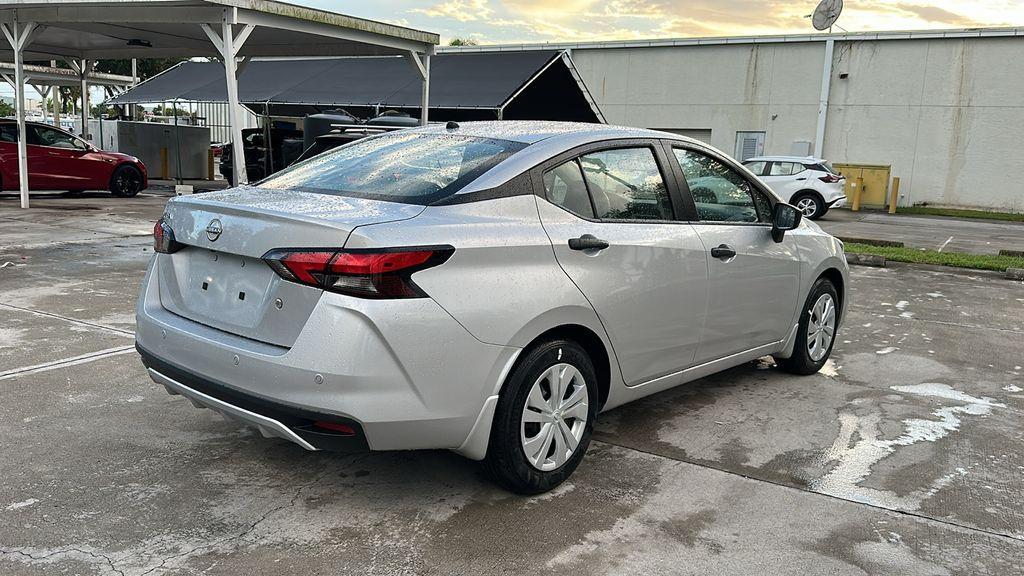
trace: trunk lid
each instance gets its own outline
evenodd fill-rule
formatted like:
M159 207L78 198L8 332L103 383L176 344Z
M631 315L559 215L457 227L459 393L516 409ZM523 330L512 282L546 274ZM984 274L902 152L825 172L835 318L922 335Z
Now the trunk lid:
M278 248L343 248L352 230L359 226L408 219L422 213L423 206L286 190L268 190L246 187L226 191L171 199L166 207L165 216L177 240L187 246L174 254L161 254L158 263L160 296L163 307L175 314L217 329L263 342L285 347L292 345L322 294L322 290L285 281L276 275L260 258L269 251Z

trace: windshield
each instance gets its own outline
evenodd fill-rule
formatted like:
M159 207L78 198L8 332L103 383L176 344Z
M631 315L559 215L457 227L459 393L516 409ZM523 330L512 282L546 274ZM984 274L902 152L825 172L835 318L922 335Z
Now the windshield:
M447 134L425 134L396 132L381 136L363 139L295 165L261 182L260 188L296 190L425 205L451 195L527 144L512 141Z

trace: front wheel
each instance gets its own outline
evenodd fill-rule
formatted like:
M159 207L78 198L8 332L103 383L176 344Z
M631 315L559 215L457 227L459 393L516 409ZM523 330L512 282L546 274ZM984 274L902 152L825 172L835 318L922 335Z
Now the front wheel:
M588 447L597 412L598 392L595 369L587 353L575 341L553 340L534 347L511 373L497 405L484 467L492 478L509 490L522 494L535 494L548 491L562 483L576 469Z
M801 315L794 350L791 357L783 360L778 364L785 370L798 375L809 375L818 372L829 358L834 344L836 331L838 326L838 296L835 286L827 278L820 278L813 284Z
M135 196L141 191L143 179L142 174L139 169L133 166L125 164L117 167L111 177L110 184L110 191L113 196L126 198Z

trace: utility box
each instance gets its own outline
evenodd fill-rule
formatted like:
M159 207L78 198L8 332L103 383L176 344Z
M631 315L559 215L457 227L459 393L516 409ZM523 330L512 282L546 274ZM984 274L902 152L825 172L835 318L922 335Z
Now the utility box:
M839 173L846 177L844 192L849 200L848 205L852 203L857 179L862 177L863 183L863 189L861 190L860 203L862 207L882 209L887 205L891 169L891 165L845 164L835 163L834 167Z
M93 144L105 150L119 152L138 157L146 166L151 179L160 179L163 174L163 157L167 157L167 178L178 178L178 149L181 155L181 179L208 179L208 157L210 146L210 128L147 122L104 120L90 119L89 124Z

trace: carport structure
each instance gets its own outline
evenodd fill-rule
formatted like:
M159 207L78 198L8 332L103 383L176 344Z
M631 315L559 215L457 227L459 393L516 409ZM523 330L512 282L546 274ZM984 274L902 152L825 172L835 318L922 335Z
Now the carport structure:
M236 182L247 182L241 135L237 78L251 57L298 56L368 56L401 55L407 57L422 80L420 122L427 123L430 59L439 38L437 34L269 0L7 0L0 3L0 27L11 48L0 51L0 58L13 53L19 138L19 176L22 208L29 207L24 117L25 61L64 59L80 70L89 70L91 61L102 59L214 57L223 63L226 76Z
M53 88L72 86L81 87L84 82L86 86L102 86L108 96L116 95L136 84L134 77L88 71L84 74L75 70L50 66L29 65L25 64L23 68L23 82L34 87L44 100L53 93L55 123L59 123L60 96L58 91ZM17 91L17 84L15 80L16 70L15 62L0 62L0 77ZM44 104L43 110L44 118L47 112Z

